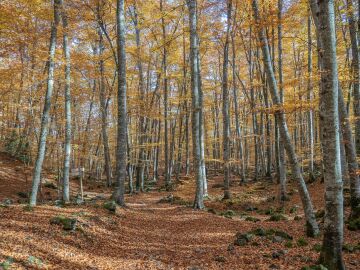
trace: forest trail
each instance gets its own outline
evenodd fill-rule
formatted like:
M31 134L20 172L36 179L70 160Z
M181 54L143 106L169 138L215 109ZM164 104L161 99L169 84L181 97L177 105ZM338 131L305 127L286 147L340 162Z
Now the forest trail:
M194 187L193 180L184 178L173 193L157 190L125 197L128 205L125 209L117 208L115 215L103 208L104 198L110 195L109 190L101 189L88 192L88 196L98 195L97 199L88 199L86 204L80 205L72 204L65 207L55 206L53 201L40 205L33 211L26 211L24 203L15 201L8 207L0 207L0 263L9 262L13 269L194 269L300 269L301 266L314 264L319 254L313 251L314 245L321 243L321 239L305 238L307 245L300 246L296 243L304 234L303 220L294 221L294 215L286 211L287 220L275 222L267 221L268 215L254 211L244 213L243 207L253 204L256 208L263 209L262 197L271 195L274 190L263 190L259 184L251 184L233 187L235 198L226 205L219 200L222 190L218 187L222 178L213 177L209 182L209 192L212 199L206 202L208 208L212 209L216 214L205 211L195 211L186 206L193 199L190 195ZM1 154L0 181L0 202L7 198L19 198L17 192L27 191L21 163L16 163L5 154ZM294 238L292 247L286 247L284 242L274 242L273 238L255 236L251 242L244 246L232 246L237 232L245 233L260 227L267 229L277 229L288 233ZM51 219L60 215L77 219L77 227L76 231L64 231L61 226L49 224ZM360 262L357 253L344 253L348 269L355 269ZM346 231L346 241L353 243L360 242L360 233L352 233L350 240ZM43 187L44 198L56 197L56 191ZM235 216L226 218L223 210L231 207ZM288 205L289 209L299 200L295 194ZM160 199L173 197L173 203L159 203ZM247 216L259 218L259 222L245 221ZM310 189L316 191L319 186L315 186ZM85 185L85 190L91 189L89 185ZM267 207L276 203L267 202ZM303 215L300 209L298 215Z

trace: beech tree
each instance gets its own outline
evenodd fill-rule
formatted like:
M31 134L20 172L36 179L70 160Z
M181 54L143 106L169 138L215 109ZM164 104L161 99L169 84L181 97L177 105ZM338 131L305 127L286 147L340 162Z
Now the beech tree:
M112 196L116 203L122 206L125 205L124 195L125 191L125 183L127 172L126 168L127 166L127 107L126 84L126 64L125 41L125 19L124 0L118 0L117 3L116 23L117 27L117 66L118 76L117 74L118 82L118 94L117 101L118 105L117 134L116 164L116 177L117 187Z
M338 100L338 72L336 56L336 46L334 2L330 0L313 3L318 6L318 12L313 13L318 22L318 34L321 46L321 50L319 54L321 63L321 81L319 111L321 131L321 139L323 156L325 187L325 214L324 229L323 248L321 254L321 260L328 269L345 269L342 256L343 232L343 208L342 183L340 153Z
M41 121L41 128L39 137L39 141L37 155L33 172L32 187L30 201L29 200L30 206L35 206L37 202L37 195L41 179L41 175L43 163L45 156L46 145L49 128L49 124L51 104L51 100L53 92L54 84L55 58L56 47L57 39L57 28L59 24L60 20L60 8L62 1L60 0L54 0L54 4L53 7L54 11L54 15L53 21L51 25L51 33L49 47L49 58L47 66L47 86L44 105Z

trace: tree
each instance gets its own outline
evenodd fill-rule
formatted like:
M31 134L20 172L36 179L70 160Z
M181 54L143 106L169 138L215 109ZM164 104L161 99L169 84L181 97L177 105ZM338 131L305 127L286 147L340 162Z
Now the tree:
M63 182L63 198L64 202L70 202L70 193L69 176L71 153L71 131L72 127L71 120L71 87L70 89L71 81L71 68L70 51L68 37L68 20L63 1L61 0L61 6L62 10L61 14L63 29L63 47L65 58L65 115L66 119L65 128L65 134L64 157Z
M54 86L55 55L56 48L57 34L57 29L60 19L60 10L61 0L55 0L53 5L54 15L53 21L51 25L51 32L49 48L49 58L47 66L47 87L44 105L41 122L40 139L39 138L38 150L34 168L33 172L32 187L30 201L29 200L30 206L35 206L37 201L37 197L38 189L40 184L42 167L45 156L46 145L49 128L49 124L51 104L51 100L53 92Z
M270 91L272 98L273 104L278 107L277 111L275 113L277 118L281 140L283 141L285 149L291 165L293 175L297 182L299 187L299 191L305 214L307 229L307 235L312 236L318 235L319 231L318 225L316 221L313 207L309 193L302 175L300 166L293 145L292 145L285 117L281 107L281 101L278 92L278 88L272 65L267 38L264 30L261 24L258 4L257 0L252 0L252 6L254 14L255 22L258 28L258 35L262 52L265 71L267 75Z
M227 24L225 41L224 48L223 68L222 79L222 98L223 106L222 104L223 122L223 151L224 173L224 195L223 199L230 199L231 197L229 188L230 184L230 141L230 107L229 100L228 77L228 73L229 51L229 41L231 22L232 4L232 0L227 0Z
M126 79L126 64L125 41L125 19L124 0L117 0L116 24L117 26L117 51L118 67L117 65L118 73L118 95L117 100L118 104L117 135L116 164L116 177L117 187L112 196L116 203L124 207L125 203L124 197L126 176L127 158L127 110Z
M187 0L187 4L189 11L190 35L190 59L191 81L192 112L192 130L193 152L193 158L194 168L196 176L196 188L194 204L194 209L203 209L204 207L203 196L204 192L203 187L204 176L202 171L201 160L201 142L202 138L201 133L201 106L199 88L199 74L200 72L198 62L199 46L198 42L197 29L197 0Z
M330 270L337 269L345 269L342 256L343 232L343 205L342 182L340 152L339 125L338 96L339 89L337 60L336 55L335 13L333 0L322 1L316 2L312 0L312 11L314 19L318 22L317 33L320 43L319 54L321 66L321 80L319 110L320 130L323 158L325 186L325 210L324 229L323 246L320 258L321 262Z

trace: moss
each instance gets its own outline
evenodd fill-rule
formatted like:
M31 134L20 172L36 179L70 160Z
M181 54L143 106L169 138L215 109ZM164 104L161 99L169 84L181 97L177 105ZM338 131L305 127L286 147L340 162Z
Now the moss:
M298 206L294 206L290 208L289 213L293 214L297 212L298 208Z
M300 247L307 246L308 244L308 242L302 237L297 240L297 245Z
M231 217L235 216L235 212L232 210L228 210L220 214L223 216L227 218L233 218Z
M285 247L290 248L294 247L293 246L293 242L292 241L289 241L285 242Z
M257 236L266 236L266 230L262 228L259 228L255 229L249 232Z
M288 240L292 240L293 238L292 236L285 232L280 230L275 230L274 234L277 236L279 236L283 238Z
M71 230L75 230L76 228L77 219L73 218L69 218L64 216L58 216L54 217L50 220L50 224L55 225L62 225L64 230L68 231Z
M276 213L274 214L272 214L268 220L271 221L280 221L287 220L287 219L284 215Z
M245 221L258 222L261 220L255 217L249 216L248 215L245 219Z
M113 201L108 201L103 204L103 207L109 211L113 213L117 212L116 211L117 205L116 207L116 202L112 200Z
M48 181L44 183L44 187L52 189L57 189L57 187L54 183L50 182L48 182Z
M265 209L264 212L265 215L271 215L275 213L273 212L275 212L273 208L268 208L270 209Z

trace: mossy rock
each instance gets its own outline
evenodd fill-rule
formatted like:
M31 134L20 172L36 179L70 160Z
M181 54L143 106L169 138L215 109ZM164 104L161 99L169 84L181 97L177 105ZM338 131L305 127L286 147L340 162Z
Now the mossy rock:
M287 219L284 215L276 213L274 214L272 214L268 220L271 221L283 221L287 220Z
M77 219L73 218L69 218L64 216L55 216L57 217L53 217L50 221L50 224L55 225L62 225L64 230L69 231L73 231L76 229Z
M252 234L258 236L266 236L266 230L260 227L261 228L257 228L249 232Z
M117 212L116 211L117 206L115 201L111 200L113 201L108 201L103 204L103 207L109 211L113 213Z
M347 228L352 231L355 231L360 230L360 218L356 218L358 219L352 219L348 221L348 225Z
M7 270L12 268L11 264L12 265L14 261L15 260L11 257L6 257L8 258L4 261L0 263L0 269Z
M57 189L57 187L54 183L50 182L48 182L48 181L44 183L44 187L52 189Z
M236 234L236 238L234 242L234 245L239 246L244 246L248 243L253 239L253 235L249 233L247 233L243 234L239 232Z
M260 221L261 220L255 217L249 216L248 215L245 219L245 221L255 222L255 223Z
M221 212L221 216L223 216L227 218L231 218L235 216L235 212L232 210L228 210L226 211L222 213Z
M293 238L292 236L285 232L280 230L275 230L274 234L275 236L279 236L283 238L288 240L292 240Z
M308 245L308 244L307 240L302 237L297 240L297 244L299 247L303 247Z

